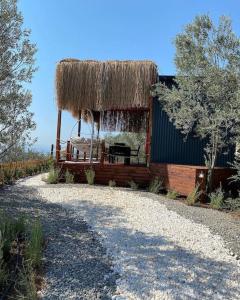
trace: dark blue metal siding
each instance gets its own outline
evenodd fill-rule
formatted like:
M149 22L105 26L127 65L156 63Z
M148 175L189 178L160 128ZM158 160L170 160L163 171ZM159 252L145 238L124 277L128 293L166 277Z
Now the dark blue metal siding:
M174 125L170 122L168 117L166 113L162 110L161 105L158 100L154 99L153 102L153 124L151 152L151 161L157 163L170 163L192 165L205 165L204 158L204 149L206 142L203 140L189 135L186 141L183 136L180 131L176 129ZM223 154L218 158L217 162L217 166L229 166L229 162L232 162L234 157L234 147L231 147L227 154Z

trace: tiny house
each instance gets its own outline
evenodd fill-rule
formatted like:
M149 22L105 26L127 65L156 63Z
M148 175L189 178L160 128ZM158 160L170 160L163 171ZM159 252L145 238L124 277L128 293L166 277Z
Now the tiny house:
M77 181L85 183L85 169L92 168L95 172L95 183L100 184L107 184L111 180L115 180L118 186L124 186L131 180L146 187L156 175L162 178L167 189L173 189L186 196L193 190L198 182L203 190L206 184L207 174L207 169L204 165L204 151L205 141L190 135L187 139L174 126L169 120L167 115L163 110L159 101L155 98L151 97L150 92L152 85L160 81L170 86L174 80L174 76L159 76L156 65L150 61L107 61L103 62L91 60L86 61L73 59L64 59L57 64L56 77L56 88L58 112L56 147L56 156L57 164L64 170L68 169L73 172ZM108 146L101 134L101 130L120 132L143 132L146 137L144 145L140 145L135 149L124 143L116 143ZM218 158L217 167L214 173L214 184L216 188L220 183L227 184L227 178L232 174L232 170L228 167L234 156L234 149L232 148ZM61 115L64 110L70 111L73 117L77 119L78 125L77 135L66 142L65 149L61 144ZM92 126L91 134L89 138L84 137L81 132L81 122L86 122ZM139 161L139 151L140 147L144 148L145 154L145 161Z

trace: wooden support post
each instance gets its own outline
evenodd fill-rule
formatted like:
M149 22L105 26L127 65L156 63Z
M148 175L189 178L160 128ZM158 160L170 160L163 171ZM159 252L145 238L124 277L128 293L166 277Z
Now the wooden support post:
M81 111L79 111L79 115L78 126L78 137L80 137L81 127ZM79 150L77 150L76 154L76 158L78 161L79 157Z
M100 162L103 166L104 163L105 153L105 140L102 140L101 147L101 155Z
M60 143L61 127L61 117L62 111L60 110L58 110L57 128L56 146L56 161L58 162L60 159Z
M97 162L99 158L99 141L100 127L98 122L97 133L97 146L96 153L97 151L96 157Z
M153 109L153 99L154 99L151 95L149 98L149 110L147 124L146 141L146 163L148 167L150 165L151 157L151 147L152 135L152 131ZM157 78L153 77L151 81L151 83L152 85L156 83L157 82Z
M149 165L150 163L150 159L151 145L151 141L152 123L152 96L149 101L149 111L147 117L146 140L145 148L146 160L146 164Z
M70 148L69 157L70 162L71 161L73 156L73 147L71 143L70 144Z
M70 141L67 141L66 155L66 159L67 161L71 161L71 146Z
M53 143L51 146L51 149L50 156L53 157L54 145Z
M74 159L75 153L75 149L71 144L71 158Z

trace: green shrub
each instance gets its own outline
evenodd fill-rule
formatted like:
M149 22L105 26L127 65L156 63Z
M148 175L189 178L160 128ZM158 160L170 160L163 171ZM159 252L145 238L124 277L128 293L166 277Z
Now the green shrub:
M55 164L55 162L53 158L51 156L45 163L43 166L45 169L45 170L49 170L53 168L54 168Z
M20 169L16 169L15 172L15 179L22 178L23 178L30 175L29 173L28 175L27 168L26 169L24 168L18 168Z
M15 169L6 168L5 170L4 168L4 184L7 184L12 185L15 181Z
M138 185L137 183L136 183L132 180L128 182L129 185L131 189L136 190L137 190L139 186Z
M1 230L0 231L0 290L3 290L3 288L7 282L8 274L4 260L4 255L3 251L4 243L3 236Z
M26 170L26 174L27 176L31 176L35 174L36 173L38 173L38 171L37 171L32 167L27 167Z
M174 200L179 196L179 193L177 191L173 190L168 190L167 195L166 194L167 198Z
M26 258L30 260L33 267L36 268L40 267L42 259L43 239L43 235L42 228L41 224L39 220L38 220L34 222L34 223L31 230L29 242L26 249Z
M95 177L95 172L91 167L90 169L86 169L85 172L86 179L88 184L91 185L95 184L94 183Z
M219 209L222 208L222 207L224 203L224 193L222 189L222 188L221 184L220 187L214 192L210 193L209 197L210 199L210 207L215 209Z
M14 229L15 235L21 235L25 233L23 232L26 232L27 225L27 221L25 216L23 216L19 217L15 222L14 225Z
M52 160L51 163L47 159L44 159L40 160L30 160L13 162L3 163L0 164L0 186L6 184L12 184L18 179L23 178L27 176L31 176L35 174L37 174L43 171L49 170L49 164L54 165L54 163Z
M65 173L65 182L68 184L74 183L74 175L71 173L70 173L68 169L67 169Z
M3 255L4 259L9 257L11 248L12 241L16 238L16 231L14 221L3 213L2 211L0 214L0 227L2 242L1 250Z
M59 181L60 170L55 168L54 168L50 169L50 170L47 176L44 180L49 184L57 184Z
M114 180L109 180L109 184L108 182L109 187L116 187L116 181Z
M224 201L222 207L223 208L227 209L231 211L239 211L240 209L240 198L238 197L236 198L228 198L225 200Z
M14 280L14 289L9 290L8 299L20 299L33 300L37 299L36 278L36 270L41 266L43 245L43 236L41 224L38 220L31 225L23 216L17 219L14 219L2 212L0 212L0 293L8 288L12 280ZM18 269L17 276L15 276L14 271L16 260L16 247L18 239L20 240L21 246L20 252L21 258L18 262ZM29 231L29 224L31 228Z
M158 177L156 176L150 183L148 190L149 192L157 194L162 190L163 190L163 180L162 180Z
M18 276L18 280L16 286L17 293L16 298L18 300L35 300L39 299L38 295L37 294L37 290L35 282L35 273L30 261L28 261L23 264Z
M191 193L187 196L186 200L186 204L190 206L193 206L199 199L202 193L202 191L199 191L200 186L198 183Z
M4 173L3 169L0 169L0 186L3 186L5 183Z

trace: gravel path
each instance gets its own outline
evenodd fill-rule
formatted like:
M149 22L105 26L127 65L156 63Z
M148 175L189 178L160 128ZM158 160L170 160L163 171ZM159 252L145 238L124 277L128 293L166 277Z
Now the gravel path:
M117 290L112 299L240 299L240 264L236 257L231 256L223 232L229 225L234 232L229 240L232 247L234 243L232 237L239 236L239 223L223 217L222 213L183 206L159 196L153 196L147 193L134 192L124 189L101 187L91 187L84 185L43 185L40 175L20 183L25 189L30 187L36 191L40 197L50 202L60 203L71 212L72 217L77 219L83 217L92 228L96 232L102 237L102 241L113 258L115 271L119 273L120 277L117 281ZM219 222L227 223L218 231Z
M11 215L19 215L19 213L33 218L40 217L47 238L47 243L44 260L45 270L45 279L43 292L38 293L40 297L46 300L58 300L79 299L83 300L98 299L111 299L115 289L116 276L113 272L112 262L106 254L106 250L99 241L100 237L95 233L91 231L86 223L81 216L76 216L74 212L59 205L43 201L37 192L36 188L26 187L21 184L24 180L18 185L0 190L0 208ZM43 185L37 176L39 186ZM32 178L25 180L31 182Z

